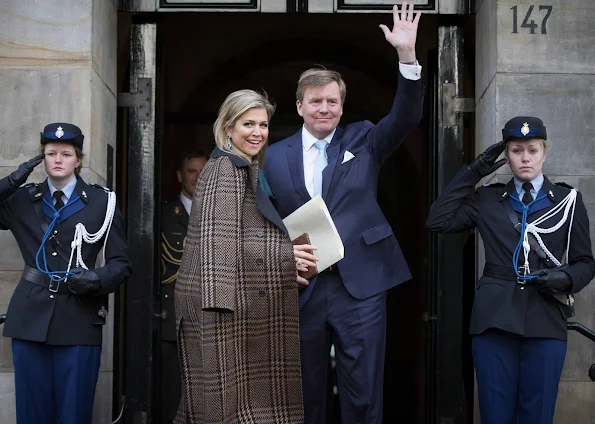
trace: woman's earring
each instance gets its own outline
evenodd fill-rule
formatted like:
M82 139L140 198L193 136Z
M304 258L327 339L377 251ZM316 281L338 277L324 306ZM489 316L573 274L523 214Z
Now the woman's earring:
M232 140L230 135L227 135L227 142L226 147L229 149L231 149L232 145Z

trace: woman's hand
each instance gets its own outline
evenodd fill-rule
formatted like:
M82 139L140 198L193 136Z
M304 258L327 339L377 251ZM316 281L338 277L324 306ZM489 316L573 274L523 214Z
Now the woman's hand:
M296 262L296 274L298 271L307 272L310 267L315 267L318 260L311 252L317 249L314 245L304 244L302 245L295 245L293 246L295 262ZM309 281L299 276L297 276L297 280L298 284L302 287L306 287Z

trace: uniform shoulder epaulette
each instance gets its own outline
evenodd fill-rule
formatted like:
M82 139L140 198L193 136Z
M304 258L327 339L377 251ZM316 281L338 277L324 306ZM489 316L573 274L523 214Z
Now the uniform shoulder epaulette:
M490 183L492 184L487 184L483 185L483 187L494 188L498 187L502 187L506 185L502 183Z
M102 186L98 184L90 184L90 186L95 188L100 189L108 193L112 191L112 190L106 187Z
M26 188L37 187L41 185L41 183L35 183L31 182L33 183L27 183L20 186L19 188Z
M571 190L575 189L574 188L574 187L564 182L556 182L555 185Z

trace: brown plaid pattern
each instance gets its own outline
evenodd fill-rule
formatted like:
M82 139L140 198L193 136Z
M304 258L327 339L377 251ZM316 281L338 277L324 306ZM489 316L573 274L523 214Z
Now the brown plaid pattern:
M299 342L297 285L292 245L287 235L260 214L254 197L257 189L257 164L238 168L227 155L209 160L202 173L196 191L188 229L187 241L175 290L175 298L183 388L183 394L175 424L238 423L303 423Z

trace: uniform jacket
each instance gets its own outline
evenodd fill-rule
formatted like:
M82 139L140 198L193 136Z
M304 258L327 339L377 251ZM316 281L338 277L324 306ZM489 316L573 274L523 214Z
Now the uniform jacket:
M257 183L258 163L250 165L240 158L216 149L202 171L195 194L189 223L187 241L175 290L175 299L179 333L179 348L184 392L175 424L259 422L263 423L303 423L298 321L298 300L295 263L292 246L283 224L268 197Z
M410 279L411 275L398 243L377 201L377 183L381 165L421 121L423 106L423 79L412 81L405 78L399 73L398 89L390 113L375 125L368 121L354 123L337 129L327 149L328 165L323 171L322 194L345 248L345 257L336 264L347 291L355 298L362 299L372 296ZM283 219L311 199L305 185L303 161L302 132L301 128L296 134L270 146L267 150L264 164L266 176L274 195L273 203ZM308 287L300 293L300 306L306 302L315 284L314 277ZM351 160L341 163L347 150L355 156Z
M99 314L101 306L107 307L107 294L115 291L118 286L132 271L127 256L127 248L123 216L116 210L108 240L105 253L106 265L95 270L101 281L100 295L79 296L68 293L52 293L48 289L22 279L18 283L10 302L4 327L4 336L24 340L42 342L52 345L101 345L103 320ZM43 203L43 197L51 202L47 180L43 183L21 187L0 205L0 229L12 231L20 249L25 265L36 269L36 255L53 211ZM50 271L66 271L71 249L70 244L73 239L76 224L83 223L91 234L98 231L103 223L105 215L108 195L104 189L87 185L79 176L74 192L55 227L53 235L46 243L47 266ZM104 238L92 245L83 242L82 256L86 265L92 270L95 266L98 254L104 243Z
M465 166L444 190L432 206L426 223L430 230L441 233L455 233L477 227L484 242L486 263L512 268L512 256L520 238L519 232L515 230L506 210L504 202L510 202L521 221L520 204L509 197L518 196L512 179L507 185L499 184L481 187L472 191L480 179ZM561 314L556 300L549 295L543 294L528 283L523 286L512 281L483 275L477 283L471 322L471 334L479 334L491 327L527 337L539 337L565 340L567 336L566 321ZM571 293L579 292L595 275L595 264L591 248L588 215L580 193L578 193L574 215L569 253L569 267L564 270L572 279ZM531 205L527 221L529 223L540 217L561 201L569 192L568 188L553 184L546 177L538 197L546 195L544 199ZM560 262L566 248L570 218L561 228L550 234L541 234L544 244ZM531 272L548 267L532 249L528 257ZM550 228L560 220L561 213L538 225L542 228ZM521 259L524 264L524 257L521 253Z
M184 206L178 198L167 202L163 205L162 212L161 241L162 241L161 252L161 267L162 272L161 277L161 308L164 315L161 322L161 340L175 342L176 340L175 320L174 297L174 290L180 263L186 238L189 217Z

